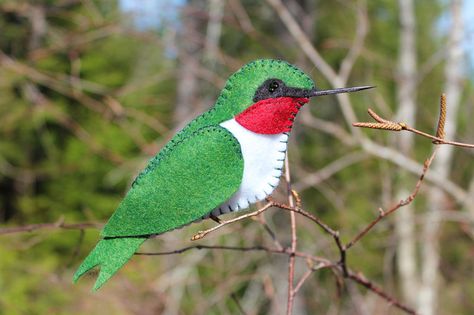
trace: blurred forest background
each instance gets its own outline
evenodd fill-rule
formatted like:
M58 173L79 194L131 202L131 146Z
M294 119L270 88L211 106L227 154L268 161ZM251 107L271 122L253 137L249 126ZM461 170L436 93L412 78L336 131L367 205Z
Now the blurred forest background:
M113 212L136 174L172 135L195 116L212 105L228 76L248 61L259 58L278 58L287 60L309 73L320 89L367 84L378 86L374 91L314 99L298 116L289 150L293 187L302 195L303 207L340 232L346 242L377 216L378 207L387 208L410 194L433 147L429 140L408 134L353 128L351 122L368 120L366 111L370 106L384 117L409 124L432 134L435 130L440 93L447 92L448 108L445 137L474 144L473 44L472 1L453 0L427 1L401 0L342 1L280 0L255 1L243 0L120 1L108 0L0 0L0 314L284 314L286 308L288 257L259 251L191 250L178 255L156 256L136 256L99 293L91 293L94 275L72 285L72 273L98 240L100 227ZM389 294L423 314L474 314L474 151L442 145L415 202L386 218L348 253L348 266L362 273ZM403 314L375 293L352 281L338 282L330 268L312 272L295 297L294 314ZM258 220L247 220L225 228L198 243L207 245L238 246L275 245L261 223L265 221L283 246L290 245L289 214L280 210L269 210ZM332 238L312 223L298 216L298 250L337 261L339 254ZM153 252L174 250L194 244L189 239L195 233L216 223L205 221L145 242L142 251ZM296 278L306 274L305 259L296 261ZM284 186L273 196L284 201Z

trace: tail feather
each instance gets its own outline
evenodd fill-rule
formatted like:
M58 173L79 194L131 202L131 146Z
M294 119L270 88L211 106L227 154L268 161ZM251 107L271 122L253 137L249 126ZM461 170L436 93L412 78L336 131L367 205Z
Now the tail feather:
M97 266L100 266L100 271L93 289L95 291L97 290L107 281L130 259L140 246L147 238L135 237L131 238L120 238L102 239L86 258L77 270L73 278L73 282L76 283L81 276L91 269Z

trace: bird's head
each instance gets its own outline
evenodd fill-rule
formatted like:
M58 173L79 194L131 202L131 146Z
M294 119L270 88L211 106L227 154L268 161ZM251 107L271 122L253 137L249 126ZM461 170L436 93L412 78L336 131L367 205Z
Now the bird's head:
M216 106L227 111L243 126L247 129L260 134L275 134L290 131L293 124L294 118L302 106L308 102L311 97L323 95L351 92L372 88L367 86L320 91L316 89L314 83L310 77L294 66L284 61L267 59L253 61L246 65L232 75L227 82L217 101Z

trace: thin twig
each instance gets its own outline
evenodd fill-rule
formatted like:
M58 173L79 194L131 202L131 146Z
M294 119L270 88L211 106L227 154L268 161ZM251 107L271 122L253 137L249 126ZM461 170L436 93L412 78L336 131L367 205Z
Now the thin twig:
M369 108L368 110L369 114L378 123L368 122L356 122L352 124L355 127L386 130L393 131L408 131L427 138L431 139L435 144L440 145L442 144L468 148L474 148L474 144L465 143L447 140L444 139L444 124L446 109L446 100L444 94L441 96L440 109L440 113L436 135L434 136L419 130L410 126L403 122L395 122L388 120L382 118Z
M311 276L314 271L313 269L308 269L303 275L300 279L296 285L293 290L293 292L296 296L296 294L300 289L305 281Z
M203 238L208 234L225 226L238 221L251 217L256 216L270 208L274 204L270 202L265 205L261 208L253 212L225 221L211 228L206 230L200 231L191 238L191 241L194 241L199 240Z
M270 227L267 223L263 215L261 216L256 216L256 220L262 225L264 229L270 237L272 240L275 246L280 249L283 249L283 247L277 237L276 234Z
M98 229L102 228L103 224L101 223L90 222L76 223L69 223L71 224L64 223L62 218L56 222L50 223L46 223L34 224L22 226L12 227L0 228L0 235L31 232L39 230L54 229L80 230L91 228Z
M231 296L232 299L236 305L241 314L245 315L247 314L240 303L235 293L232 293Z
M371 222L360 232L350 241L344 246L347 251L350 248L362 238L380 221L385 217L391 214L400 208L409 204L414 200L418 193L427 172L435 156L436 156L437 149L436 146L434 150L429 158L425 161L422 173L419 178L411 194L405 199L401 200L396 204L389 209L385 211L380 208L378 209L379 213L377 217Z
M241 247L231 246L207 245L193 245L189 246L179 249L170 251L156 252L136 252L135 255L150 256L161 256L181 254L188 251L192 250L213 249L221 250L240 251L246 252L247 251L264 251L270 253L285 254L287 253L286 249L282 249L272 248L264 246Z
M309 219L318 225L327 233L332 236L341 254L339 264L342 268L344 275L348 274L347 273L347 267L345 261L345 257L346 257L345 253L346 251L341 241L339 231L335 230L330 227L320 219L312 214L300 208L296 207L291 207L287 205L273 201L273 206L285 210L300 214Z
M305 217L316 223L318 225L326 232L331 235L335 235L339 234L339 232L334 230L331 228L325 223L320 219L312 214L300 208L294 207L281 203L275 201L271 199L268 200L271 200L272 205L283 210L285 210L293 212L300 214Z
M160 252L138 252L134 255L151 256L160 256L181 254L191 250L200 250L204 249L219 250L241 251L245 252L250 251L261 251L274 254L279 254L297 257L315 262L317 265L309 269L302 277L294 289L295 294L300 290L302 285L313 272L325 268L331 268L335 273L336 278L339 279L337 272L340 268L339 264L332 263L328 259L297 251L293 253L289 248L280 249L263 246L243 247L213 245L194 245L175 250ZM398 301L397 299L391 296L365 277L362 273L353 271L348 268L348 278L362 285L383 298L393 305L405 311L410 314L416 314L412 309Z
M367 279L362 273L355 273L349 270L348 273L348 278L353 280L357 283L363 286L381 297L387 301L391 304L404 311L408 314L417 315L416 311L410 307L407 306L388 294L381 288L376 285L372 282Z
M333 270L338 268L337 264L329 264L326 262L320 262L315 266L313 266L313 262L317 262L313 259L309 259L308 257L307 261L308 265L308 270L305 272L296 285L293 292L296 295L303 285L305 281L309 279L309 278L314 272L319 270L323 268L327 268L329 267ZM336 276L338 276L337 274L336 272Z
M290 248L283 248L281 249L264 246L258 246L246 247L232 246L210 245L200 245L193 245L189 246L179 249L170 251L156 252L136 252L135 255L148 256L161 256L181 254L193 250L200 250L204 249L217 250L241 251L245 252L252 251L263 251L269 253L276 254L291 255ZM312 261L318 264L315 268L319 269L328 268L333 268L338 266L329 260L325 258L313 255L307 253L295 251L294 256L303 259Z
M294 212L290 212L291 239L291 255L289 256L288 269L288 288L287 311L287 315L291 315L292 314L294 298L296 293L294 287L295 260L294 251L295 253L297 245L296 224L296 218ZM290 172L288 154L285 160L285 178L287 187L287 192L288 202L290 207L294 207L295 200L294 196L296 196L297 203L301 205L301 201L299 197L296 193L292 191L291 186L291 176Z

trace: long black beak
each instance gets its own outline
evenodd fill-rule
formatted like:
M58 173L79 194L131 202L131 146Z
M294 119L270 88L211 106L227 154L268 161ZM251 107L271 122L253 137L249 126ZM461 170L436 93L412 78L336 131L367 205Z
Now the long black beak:
M360 91L375 88L375 86L358 86L360 87L355 87L341 88L326 90L321 90L319 91L315 89L309 91L307 97L313 97L327 95L343 93L348 93Z
M292 88L288 88L288 90L286 96L295 97L303 97L307 98L327 95L343 93L348 93L360 91L374 88L376 86L360 86L356 87L340 88L335 89L325 90L321 90L313 89L309 90Z

